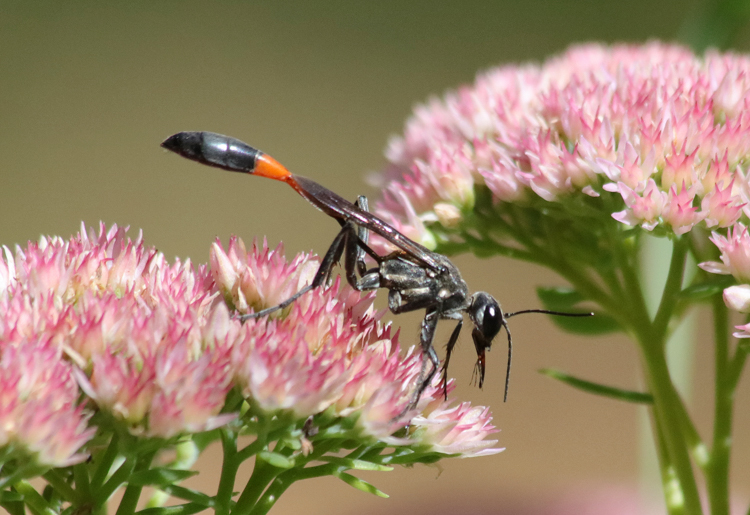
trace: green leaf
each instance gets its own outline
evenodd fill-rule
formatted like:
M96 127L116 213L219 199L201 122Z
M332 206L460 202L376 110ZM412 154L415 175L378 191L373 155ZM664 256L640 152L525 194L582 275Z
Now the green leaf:
M547 309L561 311L574 309L575 306L586 300L582 294L573 288L556 286L558 287L537 287L537 295Z
M161 487L170 485L184 480L199 473L197 471L185 470L179 470L167 468L155 468L135 473L128 477L127 482L132 485L139 486L150 486Z
M180 486L174 485L170 485L160 489L172 496L205 506L206 507L212 507L216 504L214 498L201 492Z
M388 498L389 496L369 483L354 476L343 472L337 472L333 475L351 486L366 493L370 493L383 498Z
M551 315L551 321L560 328L571 333L592 336L624 331L621 326L613 317L598 311L592 317L568 317ZM563 287L537 287L537 294L545 309L566 313L586 313L591 311L578 305L586 300L580 292L571 288Z
M389 471L393 470L393 467L358 459L354 459L331 456L325 456L318 458L322 461L336 464L349 469L359 470L380 471Z
M138 510L137 515L190 515L201 512L207 508L200 504L189 503L176 506L147 508L139 511Z
M295 465L295 460L281 454L269 451L260 451L257 456L264 461L275 467L285 469L292 469Z
M551 320L556 326L565 331L574 334L590 336L595 336L614 333L623 331L622 327L614 318L602 313L596 313L590 317L574 317L552 316Z
M26 515L26 512L24 503L20 501L13 501L3 502L1 496L2 492L0 492L0 508L3 508L7 511L8 515Z
M706 300L720 293L726 288L736 283L733 277L729 276L725 277L720 277L709 282L705 282L692 285L682 290L678 295L679 298L695 302Z
M13 502L23 501L24 497L20 493L13 491L0 491L0 503Z
M294 437L282 438L280 441L284 446L296 451L300 450L302 446L301 441L299 435L298 437Z
M539 372L547 376L560 381L573 387L587 392L628 402L649 404L653 404L653 397L647 393L638 392L621 389L592 382L577 378L568 374L552 369L541 369Z
M443 459L460 456L460 454L448 454L431 451L414 451L406 453L395 453L392 455L384 457L384 461L390 464L395 464L408 466L416 463L429 464L435 463Z

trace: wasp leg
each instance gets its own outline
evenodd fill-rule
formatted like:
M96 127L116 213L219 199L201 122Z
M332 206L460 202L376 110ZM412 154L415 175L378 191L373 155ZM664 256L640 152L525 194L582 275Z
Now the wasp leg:
M419 375L416 382L417 386L412 394L409 402L404 409L394 420L401 418L407 412L415 408L425 389L429 386L433 379L439 368L439 360L432 344L440 314L436 309L427 313L421 324L420 339L420 344L423 354L427 354L429 361L432 365L432 369L427 374L428 361L423 357Z
M425 308L430 308L435 306L436 302L435 298L430 295L428 290L425 294L403 303L401 293L395 290L391 290L389 293L388 302L389 308L393 314L399 314Z
M262 317L288 306L301 296L310 291L320 286L329 279L333 268L340 259L345 247L346 242L353 229L350 224L344 224L326 253L313 279L312 283L302 289L288 299L275 306L253 313L243 315L239 317L241 321Z
M447 402L447 377L449 361L454 348L457 342L458 337L462 328L463 320L459 320L457 324L450 337L449 341L447 345L446 356L442 369L443 373L443 383L444 397Z
M349 228L350 232L346 236L344 259L345 274L348 282L354 289L360 291L380 289L381 285L381 276L379 266L368 270L365 259L365 255L369 255L379 264L383 259L371 249L368 244L370 231L366 227L358 226L350 222L339 221L343 228ZM368 202L366 196L360 196L354 204L364 211L368 212Z
M366 227L358 226L357 229L357 235L358 243L356 246L357 250L356 259L357 270L360 277L366 276L367 268L365 261L366 248L368 248L369 236L370 231ZM369 204L366 196L360 195L355 203L362 211L369 212Z

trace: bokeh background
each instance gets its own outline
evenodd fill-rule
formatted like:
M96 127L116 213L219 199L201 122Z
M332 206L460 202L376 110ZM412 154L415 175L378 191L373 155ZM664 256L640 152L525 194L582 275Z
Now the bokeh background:
M576 42L672 40L684 34L686 17L699 20L702 7L681 0L604 2L595 0L315 1L12 2L0 0L0 243L11 246L45 234L71 235L82 222L128 225L167 255L205 263L213 239L267 237L272 246L283 241L289 256L301 251L325 252L339 225L312 209L290 189L273 182L205 168L161 151L159 142L179 130L210 130L239 137L275 156L296 173L312 177L346 197L379 194L366 185L365 175L384 166L382 151L390 134L399 133L414 104L473 80L476 71L507 62L538 61ZM461 340L452 370L458 379L457 397L492 407L505 453L487 458L445 461L438 467L421 467L361 475L392 496L386 500L367 495L329 477L297 484L275 506L274 514L414 513L531 513L532 509L559 503L558 513L588 513L582 506L597 499L608 506L591 513L646 513L636 500L637 491L648 501L650 480L659 503L659 487L644 469L641 408L583 394L537 374L540 367L555 367L589 379L628 388L639 387L636 352L624 337L584 339L563 334L542 316L513 319L516 348L509 403L501 402L506 352L501 347L489 356L488 379L483 392L469 385L474 358L468 333ZM539 306L533 288L561 282L547 271L505 259L462 256L455 259L470 285L494 293L509 311ZM739 391L733 483L740 498L750 496L750 448L748 403L750 390L746 379ZM710 430L712 358L700 345L700 313L690 404L704 433ZM218 478L219 452L210 452L199 461L203 473L191 484L211 491ZM400 316L404 343L416 343L419 317ZM749 34L739 29L728 42L741 51L750 45Z

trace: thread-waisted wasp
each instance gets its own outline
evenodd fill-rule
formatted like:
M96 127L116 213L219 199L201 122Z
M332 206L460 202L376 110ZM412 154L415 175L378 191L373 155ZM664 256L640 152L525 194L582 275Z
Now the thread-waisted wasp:
M425 316L421 324L420 347L432 364L432 369L427 373L427 360L423 357L416 387L404 412L414 408L423 392L432 381L440 366L433 342L438 321L442 319L456 320L457 324L448 341L446 359L443 366L444 394L447 399L447 367L463 324L463 314L467 313L474 326L472 335L478 358L474 369L481 389L485 373L485 351L490 349L493 339L505 327L508 341L508 356L504 397L507 401L512 352L512 338L506 319L525 313L542 313L561 316L590 316L594 313L566 313L534 309L505 314L496 300L487 292L477 292L471 295L456 266L446 257L430 250L406 237L390 225L368 211L367 197L361 196L353 203L309 179L293 174L272 157L234 138L210 132L180 132L166 139L161 146L187 158L203 164L228 170L266 177L287 183L314 206L338 221L341 229L326 253L311 283L280 304L254 313L242 315L241 320L261 317L288 306L303 294L328 282L334 267L343 255L346 279L351 286L359 291L385 288L389 290L388 307L395 314L425 309ZM368 244L370 231L379 235L399 250L383 256L377 254ZM367 268L366 255L376 262L375 268Z

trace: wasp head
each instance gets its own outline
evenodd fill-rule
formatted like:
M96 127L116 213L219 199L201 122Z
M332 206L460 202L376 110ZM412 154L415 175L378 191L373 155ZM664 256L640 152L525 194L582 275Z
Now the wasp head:
M490 295L484 292L478 292L471 296L471 302L468 310L468 314L474 325L472 335L478 359L475 368L475 372L477 375L480 389L483 383L485 370L485 351L490 349L494 338L498 333L505 323L504 316L501 308L497 301Z

